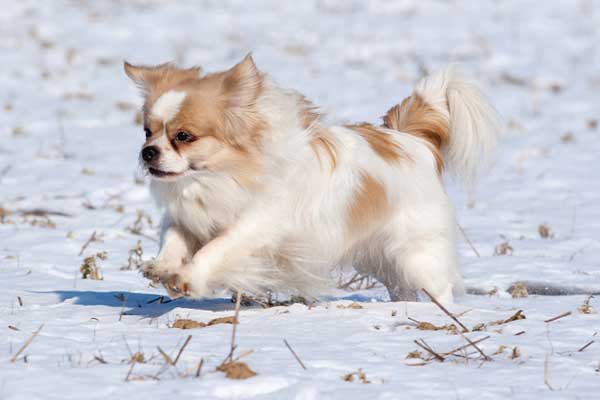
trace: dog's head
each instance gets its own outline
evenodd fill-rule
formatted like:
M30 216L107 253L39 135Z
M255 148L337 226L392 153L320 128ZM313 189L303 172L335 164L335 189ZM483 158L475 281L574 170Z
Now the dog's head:
M174 181L182 177L204 173L227 173L243 184L251 180L258 167L257 155L266 127L256 104L263 89L264 78L255 65L250 54L239 63L227 71L204 75L199 67L182 69L170 64L154 66L136 66L125 62L125 73L142 89L145 99L143 110L144 131L146 139L140 154L141 160L154 180Z

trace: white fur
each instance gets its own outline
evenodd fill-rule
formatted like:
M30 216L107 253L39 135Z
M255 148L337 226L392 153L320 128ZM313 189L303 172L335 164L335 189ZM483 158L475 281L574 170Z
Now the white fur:
M150 114L152 118L162 121L165 125L168 123L177 115L186 96L186 91L181 91L169 90L162 94L153 104Z
M336 167L332 170L322 164L309 144L311 132L302 129L298 114L299 95L268 83L258 102L259 111L267 119L270 129L264 143L264 171L260 192L249 192L227 176L204 173L189 175L174 182L152 181L153 194L166 211L159 263L164 260L166 268L172 268L173 262L183 264L175 270L191 287L189 295L197 297L210 295L214 289L223 287L253 292L269 289L296 289L311 295L327 284L330 271L340 264L351 264L361 271L374 275L386 285L393 300L414 299L417 289L425 288L442 301L452 302L452 292L462 288L455 247L455 222L453 209L437 173L435 160L428 145L417 137L391 130L385 130L411 158L392 165L377 155L362 137L345 127L330 127L337 154ZM449 158L461 172L471 176L479 159L478 151L488 151L493 145L496 132L495 114L472 87L448 71L418 84L416 90L448 116L451 122L453 139L448 150ZM352 242L347 239L348 207L357 190L363 170L383 184L392 208L392 217L360 241ZM451 110L445 107L447 98Z

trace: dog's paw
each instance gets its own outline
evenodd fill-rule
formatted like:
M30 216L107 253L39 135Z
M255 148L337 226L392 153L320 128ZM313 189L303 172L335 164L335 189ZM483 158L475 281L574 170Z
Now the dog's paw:
M140 269L144 277L150 280L154 283L158 283L162 281L165 276L169 275L173 272L174 268L171 266L156 260L144 262Z
M208 289L202 282L195 281L191 272L190 267L184 266L175 271L165 274L161 277L160 281L167 290L171 298L176 298L184 296L187 297L199 298L207 295Z

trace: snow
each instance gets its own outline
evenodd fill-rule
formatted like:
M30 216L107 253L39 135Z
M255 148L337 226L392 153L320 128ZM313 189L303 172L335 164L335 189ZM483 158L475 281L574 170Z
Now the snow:
M8 212L0 228L0 399L157 398L167 396L208 398L325 399L468 398L562 399L589 398L600 390L600 316L577 311L589 293L600 293L600 182L596 165L600 152L600 128L594 128L600 100L600 6L594 1L499 2L495 1L306 1L300 2L238 1L166 2L137 0L126 2L3 2L0 25L0 206ZM237 355L253 351L241 359L259 375L235 382L214 371L230 350L231 325L222 324L193 330L171 329L168 324L180 317L204 321L234 313L229 298L147 304L165 292L151 287L136 271L123 271L130 250L140 240L146 260L155 254L158 215L144 183L136 183L138 151L144 136L133 117L142 100L122 70L122 60L148 64L173 60L188 66L199 64L209 71L230 66L252 50L257 64L283 84L300 90L323 107L332 121L375 121L389 106L405 97L423 69L433 70L454 61L482 83L507 123L507 133L493 166L469 195L449 183L449 192L455 201L461 226L482 257L477 257L466 241L460 244L462 270L469 288L488 291L498 287L498 295L464 295L450 308L466 326L508 318L521 308L527 318L466 335L473 340L490 335L479 347L495 360L485 363L475 354L412 367L419 360L405 359L421 338L440 353L466 344L460 335L416 329L412 319L442 325L453 322L432 303L389 303L382 288L352 292L339 291L310 307L300 304L270 308L242 307L237 335ZM531 288L552 287L569 295L513 298L505 290L516 281L527 281ZM98 260L104 280L82 280L79 269L84 257L106 250L107 260ZM190 333L192 338L175 367L166 368L156 346L175 356ZM19 214L32 208L59 211L71 215L45 217ZM131 352L141 351L149 362L136 364L127 382ZM371 384L344 381L342 377L362 369ZM10 359L40 325L44 327L13 364ZM152 217L152 225L142 218L140 235L131 232L140 209ZM505 241L514 249L512 255L494 256L494 248ZM282 341L286 338L308 369L302 369ZM537 231L542 223L552 230L551 238L542 238ZM78 254L94 230L99 238ZM568 311L572 314L552 322L543 321ZM205 361L199 378L194 377L199 360ZM509 346L502 354L493 355L500 345ZM508 357L517 346L521 357ZM356 300L363 308L346 308ZM582 351L576 351L594 339L594 343ZM589 305L600 308L596 298Z

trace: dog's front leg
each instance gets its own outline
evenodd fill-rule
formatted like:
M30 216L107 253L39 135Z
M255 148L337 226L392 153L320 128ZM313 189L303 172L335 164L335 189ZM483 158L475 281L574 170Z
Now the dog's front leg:
M194 255L190 262L180 268L165 279L162 279L163 284L171 291L192 297L203 297L209 295L214 288L222 286L224 276L229 272L237 267L260 249L276 247L285 229L281 222L283 219L275 217L278 213L250 212L243 216L233 225L220 235L209 242Z
M193 255L194 247L193 241L189 234L188 235L178 226L173 223L168 216L165 216L161 224L160 250L156 258L145 263L142 267L143 275L155 283L162 281L172 274L183 265L189 262Z

